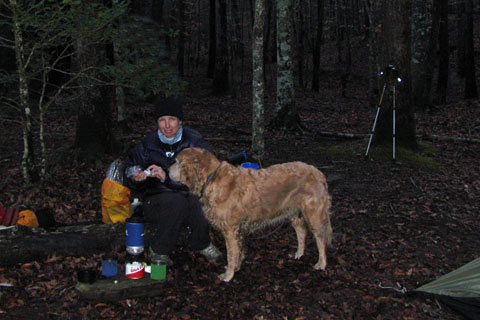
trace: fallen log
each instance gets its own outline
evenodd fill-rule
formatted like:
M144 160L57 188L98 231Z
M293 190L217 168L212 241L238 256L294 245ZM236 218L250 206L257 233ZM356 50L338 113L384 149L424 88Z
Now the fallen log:
M163 283L169 278L162 280L153 280L150 278L150 274L146 273L144 278L140 279L132 279L128 278L123 274L111 278L98 280L91 284L78 282L75 288L78 292L81 299L100 301L115 301L143 297L153 297L161 295L164 291Z
M476 143L480 143L480 139L475 138L471 137L463 137L443 136L428 134L424 134L422 135L416 135L416 139L427 140L433 140L453 142L463 142ZM360 139L368 137L371 134L365 134L345 133L329 132L322 131L314 133L319 136L338 138Z
M431 140L447 141L452 142L463 142L476 143L480 143L480 139L478 139L470 137L462 137L444 136L434 135L424 134L424 135L417 136L418 138L426 140L426 139Z
M369 135L367 134L360 134L350 133L346 133L328 132L323 131L319 132L316 132L314 135L326 137L341 138L357 139L361 139L366 137Z
M53 254L68 256L86 256L111 251L114 247L125 246L125 224L121 223L114 224L101 224L79 225L63 226L48 230L41 228L30 228L18 225L0 230L0 266L7 266L15 264L37 260L42 260Z

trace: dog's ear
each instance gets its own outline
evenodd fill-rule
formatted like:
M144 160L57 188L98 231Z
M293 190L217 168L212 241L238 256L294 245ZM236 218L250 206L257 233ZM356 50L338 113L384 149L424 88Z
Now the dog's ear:
M208 175L210 174L219 166L220 162L214 155L206 150L203 152L199 158L199 166L204 172L202 173Z
M195 193L194 189L195 189L196 182L194 178L195 175L194 175L192 171L193 167L193 163L187 161L183 161L179 163L180 167L180 170L181 182L187 185L191 192Z
M199 179L205 178L215 170L219 166L220 162L212 153L205 149L199 148L190 148L186 149L184 154L187 158L183 161L195 164L196 174L200 176Z
M220 165L220 161L211 153L208 150L196 148L191 148L184 151L179 157L181 156L181 173L185 180L185 184L189 187L191 192L195 194L199 194L209 175L214 172L216 168Z
M189 188L191 192L195 194L199 194L203 184L203 176L201 168L201 157L199 157L199 150L196 150L196 148L189 148L182 151L177 158L177 160L180 170L181 182L185 184Z

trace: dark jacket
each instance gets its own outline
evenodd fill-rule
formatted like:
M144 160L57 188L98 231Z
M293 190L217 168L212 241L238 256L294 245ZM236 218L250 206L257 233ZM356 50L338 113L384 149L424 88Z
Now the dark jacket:
M143 170L153 164L161 167L167 174L167 179L163 182L156 178L147 178L146 181L136 182L132 178L127 179L127 186L140 192L144 192L145 196L168 191L187 191L188 189L185 185L170 180L168 176L168 169L175 161L176 157L180 151L186 148L195 147L203 148L212 152L211 148L207 145L200 134L194 130L184 127L182 137L180 141L172 145L162 143L159 138L157 130L144 137L140 143L130 152L126 160L126 168L138 166Z

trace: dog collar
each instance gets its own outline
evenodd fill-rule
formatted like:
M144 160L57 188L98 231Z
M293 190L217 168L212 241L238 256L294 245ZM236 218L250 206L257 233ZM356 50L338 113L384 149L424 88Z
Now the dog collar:
M208 185L213 179L214 178L217 171L220 168L221 164L207 177L207 178L206 182L203 185L200 192L200 198L202 197L204 192Z

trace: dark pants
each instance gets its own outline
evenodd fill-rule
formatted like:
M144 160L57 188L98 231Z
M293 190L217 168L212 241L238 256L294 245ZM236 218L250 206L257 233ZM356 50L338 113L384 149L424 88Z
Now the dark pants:
M179 233L183 227L190 227L191 231L189 242L191 249L196 251L206 248L210 243L209 230L209 226L200 205L199 198L191 194L172 192L165 192L150 196L144 202L144 214L146 221L152 225L152 236L150 241L150 245L153 251L158 254L169 254L175 246Z

